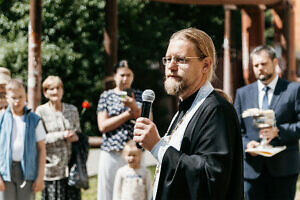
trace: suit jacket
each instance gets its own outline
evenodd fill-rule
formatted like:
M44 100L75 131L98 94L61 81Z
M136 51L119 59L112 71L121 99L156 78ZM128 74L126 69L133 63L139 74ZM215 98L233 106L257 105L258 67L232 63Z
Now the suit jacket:
M279 130L279 136L273 139L270 144L276 146L286 145L287 149L279 153L272 157L268 157L258 156L254 157L248 154L244 154L244 176L248 179L256 179L261 174L263 166L265 166L272 176L285 176L297 174L299 171L299 146L298 142L300 134L300 84L293 82L289 82L279 78L275 88L273 96L271 101L270 108L275 111L276 125ZM252 117L244 118L241 117L243 112L244 111L250 108L258 108L258 86L257 82L255 82L237 90L235 102L235 107L238 114L241 125L241 128L243 136L243 145L244 149L250 140L260 141L259 136L259 129L253 126L253 121Z
M223 199L234 200L238 200L243 199L243 188L242 143L239 122L233 106L213 91L205 100L191 119L186 129L184 134L180 151L178 151L173 147L169 147L165 153L162 162L161 171L156 198L158 200L190 200L207 199L219 200Z

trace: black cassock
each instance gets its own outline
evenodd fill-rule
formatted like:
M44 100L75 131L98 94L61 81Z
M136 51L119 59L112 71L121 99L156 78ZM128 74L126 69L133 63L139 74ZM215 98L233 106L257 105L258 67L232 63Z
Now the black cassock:
M235 110L233 106L213 91L205 100L196 112L190 121L186 129L184 134L180 151L177 151L174 147L169 147L165 153L162 162L161 170L156 198L156 200L207 200L211 199L216 200L238 200L243 199L244 192L243 189L243 164L242 143L239 122Z

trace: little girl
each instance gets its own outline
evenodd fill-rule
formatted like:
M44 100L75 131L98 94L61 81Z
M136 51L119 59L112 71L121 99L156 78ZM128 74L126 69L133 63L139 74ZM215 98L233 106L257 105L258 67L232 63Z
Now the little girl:
M152 196L152 181L151 177L150 172L147 168L141 167L140 163L141 161L142 151L136 147L135 141L130 140L124 147L123 152L123 156L125 160L126 160L128 164L118 169L115 179L114 185L113 200L151 200Z

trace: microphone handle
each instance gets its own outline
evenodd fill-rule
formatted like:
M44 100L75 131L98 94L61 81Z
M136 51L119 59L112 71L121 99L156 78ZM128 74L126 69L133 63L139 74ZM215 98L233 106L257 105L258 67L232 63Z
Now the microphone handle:
M150 102L144 101L143 100L142 105L141 117L149 118L151 108L151 104L153 103Z
M151 102L144 101L143 100L142 105L141 117L149 118L151 108L152 104ZM142 149L144 148L138 144L140 143L136 143L137 148Z

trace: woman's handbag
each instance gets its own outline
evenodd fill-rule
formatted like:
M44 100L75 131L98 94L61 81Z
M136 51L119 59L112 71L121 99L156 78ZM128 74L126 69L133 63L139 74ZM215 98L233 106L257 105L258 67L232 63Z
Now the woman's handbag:
M68 185L78 188L88 189L89 187L88 176L86 166L86 164L88 156L89 149L88 136L82 133L78 135L79 139L77 142L73 142L72 145L72 152L71 159L69 163L69 170Z

